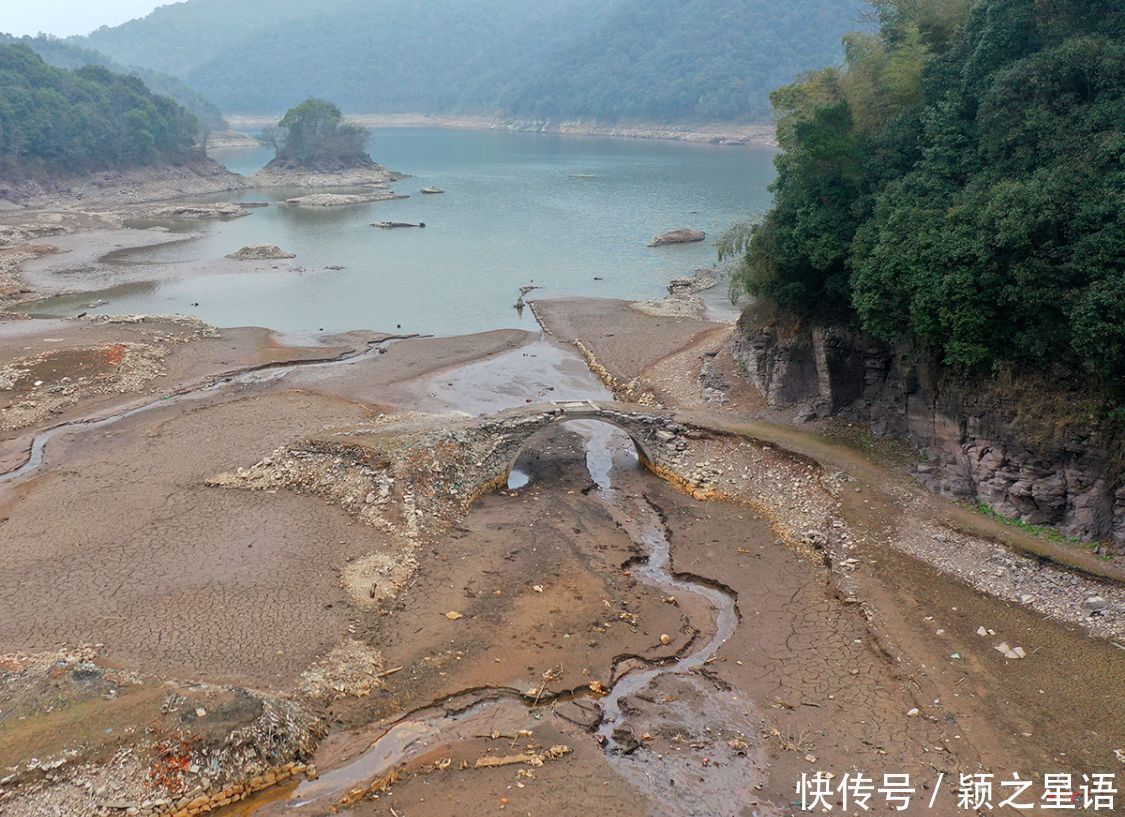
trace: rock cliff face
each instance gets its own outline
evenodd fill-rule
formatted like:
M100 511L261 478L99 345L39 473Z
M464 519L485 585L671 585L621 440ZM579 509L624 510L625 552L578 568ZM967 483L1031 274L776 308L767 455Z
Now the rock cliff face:
M1033 524L1055 526L1066 535L1089 540L1112 540L1118 549L1125 548L1125 488L1115 454L1121 446L1103 430L1089 425L1042 435L1047 441L1034 441L1017 427L1014 415L935 367L910 363L885 344L839 329L814 329L783 338L772 331L752 327L743 319L733 337L732 352L745 367L749 379L773 407L797 406L800 420L833 415L867 422L876 435L908 438L928 460L917 468L920 481L946 497L984 502L998 513Z

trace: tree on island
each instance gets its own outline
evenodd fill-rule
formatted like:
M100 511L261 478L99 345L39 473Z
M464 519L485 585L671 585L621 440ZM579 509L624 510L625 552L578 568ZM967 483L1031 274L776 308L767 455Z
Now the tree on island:
M271 165L328 172L346 169L377 166L365 149L370 135L368 129L358 124L344 121L341 111L335 104L316 98L309 98L287 112L277 125L278 135L276 146L276 157Z

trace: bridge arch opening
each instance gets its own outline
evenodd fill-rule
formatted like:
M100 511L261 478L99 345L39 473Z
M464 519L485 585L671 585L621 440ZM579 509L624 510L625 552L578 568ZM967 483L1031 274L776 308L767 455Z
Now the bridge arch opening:
M585 440L586 466L595 482L601 485L607 484L615 453L628 450L635 454L636 461L643 467L648 467L653 462L647 443L621 424L608 417L596 416L577 418L560 415L558 418L528 434L519 444L509 460L505 480L509 489L519 489L530 482L530 470L528 458L536 452L535 442L549 434L551 430L566 425Z

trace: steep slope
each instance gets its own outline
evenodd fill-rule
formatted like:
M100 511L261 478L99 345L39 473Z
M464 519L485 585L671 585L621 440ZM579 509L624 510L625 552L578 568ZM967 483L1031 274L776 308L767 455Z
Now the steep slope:
M840 35L858 25L861 3L800 0L731 3L714 0L627 0L618 4L590 35L573 39L536 69L508 106L513 113L546 116L568 115L641 119L766 120L769 116L768 92L803 72L841 59Z
M1065 535L1125 544L1125 47L1125 8L1119 0L1074 3L1037 0L890 0L884 7L880 36L850 36L844 70L824 70L775 93L781 146L773 207L761 222L724 240L731 251L747 250L738 278L755 300L743 317L734 352L771 405L803 402L802 417L835 412L869 421L876 432L907 435L931 461L918 470L923 481L947 495L981 504L1029 525L1058 525Z
M885 15L881 37L850 37L846 71L825 71L776 93L781 146L773 208L753 231L743 281L752 293L814 322L849 321L886 342L914 344L948 366L978 374L1008 367L1097 384L1121 398L1125 395L1125 143L1125 9L1115 0L1070 4L1017 0L942 0L927 8L944 8L950 21L935 30L916 12Z
M227 127L221 113L217 107L178 78L152 70L141 68L127 68L108 56L90 48L86 48L67 41L43 35L35 37L18 37L0 33L0 44L22 44L28 47L53 66L72 70L88 65L99 65L115 73L131 75L141 79L149 89L158 94L171 98L188 110L205 126L214 130L221 130Z
M120 169L159 164L183 165L203 158L197 143L198 124L190 113L168 98L152 94L138 78L113 73L101 66L86 66L72 72L50 66L24 45L0 45L0 174L9 180L61 173L71 174L111 168Z

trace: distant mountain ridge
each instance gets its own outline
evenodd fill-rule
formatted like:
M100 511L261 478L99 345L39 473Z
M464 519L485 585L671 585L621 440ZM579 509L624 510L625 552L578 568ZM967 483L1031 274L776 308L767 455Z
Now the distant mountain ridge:
M523 0L323 0L192 0L160 8L143 19L96 31L77 42L128 64L176 75L228 113L276 113L307 96L327 97L353 112L503 114L532 118L596 118L602 121L766 121L769 117L768 92L806 71L842 60L841 36L858 26L864 0L544 0L531 4Z

